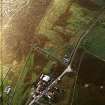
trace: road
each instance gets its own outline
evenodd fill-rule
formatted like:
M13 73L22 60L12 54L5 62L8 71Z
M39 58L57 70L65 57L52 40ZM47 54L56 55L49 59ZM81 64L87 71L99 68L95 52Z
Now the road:
M67 68L65 69L63 73L61 73L61 75L56 78L45 90L41 93L42 94L38 96L33 99L31 104L29 105L31 105L35 102L38 102L41 97L43 97L44 93L45 94L53 87L59 82L57 81L60 81L65 74L68 73L72 72L73 71L71 67L75 56L81 42L88 34L94 27L99 20L100 20L104 13L105 12L104 9L102 9L99 14L98 16L89 27L87 30L87 31L84 32L81 36L79 40L78 40L73 52L71 59L71 61ZM77 80L79 69L77 72L76 79L74 85L74 92L73 90L71 105L73 104L75 89Z

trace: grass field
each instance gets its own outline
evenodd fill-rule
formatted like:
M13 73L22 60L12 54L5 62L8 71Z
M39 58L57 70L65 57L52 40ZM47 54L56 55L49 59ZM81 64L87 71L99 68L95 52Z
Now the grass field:
M29 23L25 20L26 21L24 22L21 20L19 24L18 23L19 22L15 21L16 23L12 24L14 25L14 30L13 30L9 33L11 37L12 33L15 39L19 32L20 38L22 42L24 40L25 43L20 44L20 50L18 51L23 51L20 53L16 53L14 49L15 54L17 58L21 56L21 53L23 54L25 59L24 59L22 63L23 63L21 67L20 66L17 68L13 67L15 72L13 73L17 75L17 79L16 77L13 82L15 82L15 86L13 85L15 92L15 93L12 98L12 104L15 105L23 105L24 101L27 97L27 95L30 91L30 87L33 81L37 79L41 72L48 73L53 67L53 62L59 63L55 60L49 59L49 57L45 54L43 54L37 51L32 51L34 52L30 54L30 49L27 47L31 46L29 45L25 47L25 44L31 44L27 42L30 41L30 33L32 39L35 32L35 36L36 38L39 34L40 38L42 36L47 37L48 41L45 41L45 44L42 43L43 49L47 51L48 53L52 55L57 59L63 60L64 54L69 53L68 51L70 50L67 50L73 47L73 46L77 41L79 37L82 32L86 31L90 22L96 15L99 11L99 8L94 10L92 10L88 8L83 6L77 2L73 2L69 0L54 0L48 7L47 11L46 12L41 20L41 22L39 18L34 19L34 15L35 15L33 10L31 7L29 10L32 11L32 14L28 11L29 13L25 16L25 19L28 17ZM96 27L92 30L83 42L83 47L84 47L90 52L100 57L105 57L105 46L104 42L105 38L104 36L105 30L105 26L104 19L102 19L102 24L101 21L97 23ZM69 97L71 93L74 78L65 77L61 84L61 86L66 92L65 100L62 100L62 102L59 102L55 105L67 105L68 101L69 101ZM54 70L56 75L56 73L60 74L62 70L64 70L60 63L58 64L55 70ZM25 48L29 50L29 55L27 56L23 53L25 52ZM4 67L3 72L3 73L5 77L7 71ZM23 24L23 27L20 26L21 22L25 23L26 22L28 24ZM28 16L29 15L31 18L31 14L33 18L32 22L31 20ZM39 0L38 3L39 9L41 7ZM34 25L36 26L32 25L30 29L30 23L36 24ZM20 13L20 17L19 19L23 18ZM24 28L26 25L26 29L22 32ZM27 33L27 29L29 29L28 34ZM15 35L14 31L15 29L16 33ZM6 85L8 85L8 82L6 82ZM36 30L36 32L34 29L35 26ZM43 7L42 9L41 13L43 11ZM22 35L25 37L21 37ZM39 42L43 41L43 39ZM26 37L25 35L27 35L27 38ZM16 19L18 19L17 16ZM38 22L36 20L38 19ZM6 80L9 81L9 80L10 79ZM17 74L15 73L18 72Z

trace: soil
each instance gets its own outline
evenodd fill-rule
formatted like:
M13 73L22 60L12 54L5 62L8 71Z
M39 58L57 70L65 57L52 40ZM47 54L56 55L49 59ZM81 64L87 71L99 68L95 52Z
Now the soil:
M88 53L85 53L83 60L82 59L81 65L79 71L79 75L77 85L77 90L79 91L76 91L76 96L78 97L76 97L73 105L77 105L75 104L82 105L104 105L105 103L104 96L105 98L105 62L98 59L92 55Z
M97 10L99 7L100 6L96 5L95 0L76 0L79 4L85 8L92 10Z
M44 44L47 40L47 38L43 36L43 39L41 35L39 36L38 36L36 31L35 33L35 31L37 27L44 15L51 1L52 0L43 0L45 1L39 0L31 0L31 1L28 6L27 6L17 13L15 15L8 24L9 27L8 28L3 30L4 31L3 35L5 40L3 41L5 41L4 52L4 57L6 58L4 58L6 62L12 62L15 58L15 60L19 61L28 53L33 42L40 43L40 45L44 45ZM37 36L39 37L36 37Z

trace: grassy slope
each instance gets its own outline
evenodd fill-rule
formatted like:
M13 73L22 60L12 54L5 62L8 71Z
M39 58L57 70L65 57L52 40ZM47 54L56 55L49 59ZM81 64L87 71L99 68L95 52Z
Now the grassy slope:
M77 36L79 36L81 32L82 31L87 27L85 27L94 16L94 15L96 12L97 11L92 11L82 7L78 4L76 3L72 3L74 4L70 6L71 2L69 0L65 1L67 0L62 0L62 2L58 0L57 0L51 5L53 6L49 7L48 11L45 16L40 23L39 27L37 29L39 33L44 35L48 37L50 40L50 44L51 42L53 46L52 46L54 50L53 53L55 52L55 55L60 55L64 54L65 49L70 45L70 43L72 44L75 40L76 38L77 40ZM64 36L69 38L69 40L65 42L64 39L63 37L62 39L62 33L58 33L56 30L56 27L60 29L61 27L61 30L65 28L65 29L69 30L68 34L64 34L66 35ZM61 26L56 24L57 22L58 20L59 22L60 17L61 16L66 18L65 20L61 20L63 21L61 22L65 24L65 26ZM68 15L69 14L70 14L67 19L64 14L64 13L67 9L69 7ZM72 38L71 40L71 36L73 36Z
M53 46L51 47L54 48L55 51L53 53L55 52L55 55L58 55L62 52L59 52L57 48L61 47L61 44L63 47L64 42L63 44L63 39L59 36L57 32L53 30L53 27L56 22L59 18L59 16L63 14L68 6L69 4L69 0L62 0L58 1L60 0L55 0L49 8L45 16L40 23L39 28L38 26L38 31L39 33L44 35L48 37L50 41L50 44L51 42ZM55 45L56 43L56 47Z
M38 29L39 33L44 35L48 37L50 39L50 43L52 43L54 47L54 51L56 56L60 54L62 50L63 54L64 49L63 49L59 51L58 47L63 47L61 46L65 44L63 40L59 34L58 36L58 33L54 30L52 30L52 27L54 27L54 25L59 18L59 16L61 16L65 11L69 4L69 0L65 1L67 0L62 0L62 3L61 0L56 0L53 4L49 9L45 16L42 20L40 24ZM92 17L93 19L95 12L96 14L96 11L92 11L82 7L76 3L74 3L71 7L69 11L71 13L70 17L66 20L67 23L65 27L72 31L73 34L74 32L74 39L73 39L74 41L76 37L80 35L79 31L83 31L85 28L84 26L88 24L88 23L91 19ZM28 65L29 66L24 68L27 68L24 70L23 68L23 74L20 79L17 85L16 90L16 94L15 94L13 102L14 102L14 105L20 105L21 102L24 97L21 97L22 93L24 89L23 87L24 83L25 82L23 82L26 75L28 71L30 66ZM98 54L101 52L102 54L102 51L97 51L96 47L94 48L94 44L95 45L98 45L99 48L102 48L103 50L104 44L100 47L100 43L99 41L94 43L92 43L94 39L100 39L99 38L101 39L99 40L104 42L103 38L98 36L100 35L96 32L95 31L95 36L91 39L92 38L88 38L89 40L88 39L89 44L88 44L89 46L91 42L92 44L92 45L90 49L88 50L98 52ZM98 28L97 32L99 29L102 35L105 32L101 30L103 29ZM50 68L47 64L44 70L45 71L47 71L48 68ZM65 90L66 88L68 93L70 91L69 87L65 88ZM69 44L69 42L68 41L66 48ZM79 32L77 34L75 34L78 30ZM65 101L63 104L63 105L65 104L66 105ZM94 51L93 48L96 49ZM30 64L30 60L28 63ZM94 34L92 33L91 33L92 35ZM20 101L17 100L20 99ZM97 38L96 37L97 34ZM50 63L49 61L48 63ZM19 90L20 89L22 90Z
M56 55L58 54L59 55L61 50L57 49L56 49L56 45L57 47L61 47L66 44L64 42L60 35L57 34L60 34L56 32L53 28L54 27L56 27L56 23L60 16L66 11L67 7L67 3L70 3L64 0L61 1L63 2L59 2L60 1L58 0L58 2L56 2L51 6L43 19L40 24L38 29L39 33L44 35L48 37L50 39L50 43L52 43L54 47L54 50L58 50L55 54ZM64 53L64 52L67 47L68 46L73 43L77 38L78 40L78 37L82 31L83 31L87 28L86 26L93 18L97 12L98 11L92 11L83 7L82 8L79 4L75 3L72 3L74 4L70 7L69 12L70 14L71 12L71 14L68 19L65 20L66 24L65 27L71 31L73 35L74 36L72 40L73 42L70 41L66 43L67 46L66 47L62 49L63 53ZM61 104L66 105L68 100L67 96L69 95L67 94L66 99L66 100L62 102L61 100L61 103L58 103L58 104L62 105ZM66 91L66 93L71 93L70 92L70 87L64 87L64 88ZM58 26L61 27L63 26Z

